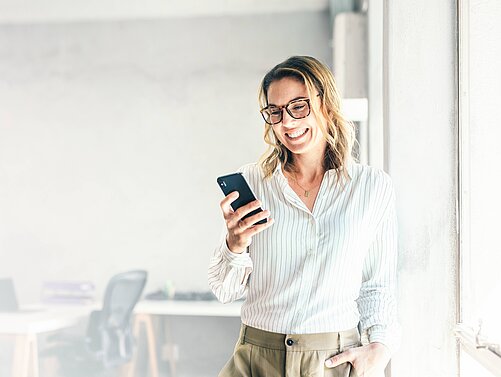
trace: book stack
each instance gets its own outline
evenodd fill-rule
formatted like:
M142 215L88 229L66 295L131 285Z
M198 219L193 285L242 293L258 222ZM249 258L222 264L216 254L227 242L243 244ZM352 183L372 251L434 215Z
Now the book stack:
M57 303L64 304L87 304L93 302L95 297L95 288L94 284L88 281L48 281L43 283L42 288L42 300L44 303L53 304Z

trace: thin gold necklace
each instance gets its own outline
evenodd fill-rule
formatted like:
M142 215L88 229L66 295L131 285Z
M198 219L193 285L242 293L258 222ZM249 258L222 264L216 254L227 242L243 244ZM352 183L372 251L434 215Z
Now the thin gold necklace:
M304 192L304 197L309 197L310 191L311 191L318 187L321 183L321 181L316 185L308 190L301 186L298 181L295 172L293 177L291 177L295 182Z

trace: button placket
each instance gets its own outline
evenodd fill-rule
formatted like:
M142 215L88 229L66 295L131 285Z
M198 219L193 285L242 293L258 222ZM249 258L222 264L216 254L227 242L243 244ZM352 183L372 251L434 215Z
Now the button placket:
M309 220L308 234L306 242L306 258L304 259L302 267L303 271L302 282L298 294L298 301L299 299L298 309L294 316L295 327L300 328L303 321L304 312L301 308L308 302L313 282L311 277L315 274L314 267L314 257L318 242L315 236L318 225L316 220L312 215Z

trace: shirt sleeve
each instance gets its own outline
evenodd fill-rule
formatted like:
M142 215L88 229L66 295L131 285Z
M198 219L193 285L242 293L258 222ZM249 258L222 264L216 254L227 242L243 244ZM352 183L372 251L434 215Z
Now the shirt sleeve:
M223 303L229 303L242 297L246 292L248 280L253 268L253 263L247 251L241 254L234 253L229 250L226 241L226 237L227 231L225 226L222 234L221 241L219 245L215 250L209 264L208 275L208 280L209 286L219 301Z
M395 292L397 265L397 222L395 204L395 194L391 181L387 187L388 193L387 197L384 214L377 228L376 235L369 249L364 261L360 294L357 302L360 314L360 326L363 332L367 334L370 343L379 342L387 346L392 355L400 346L400 327L398 323Z

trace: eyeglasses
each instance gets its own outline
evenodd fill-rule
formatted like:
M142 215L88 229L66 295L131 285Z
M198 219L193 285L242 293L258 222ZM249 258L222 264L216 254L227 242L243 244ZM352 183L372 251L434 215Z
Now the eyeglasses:
M281 106L270 105L260 110L261 115L267 124L274 125L280 123L283 119L283 110L284 108L291 117L295 119L301 119L307 117L310 113L310 99L297 99L291 101L285 105Z

